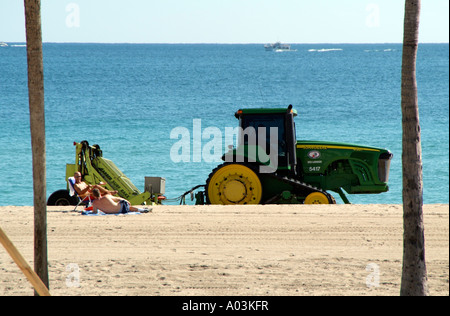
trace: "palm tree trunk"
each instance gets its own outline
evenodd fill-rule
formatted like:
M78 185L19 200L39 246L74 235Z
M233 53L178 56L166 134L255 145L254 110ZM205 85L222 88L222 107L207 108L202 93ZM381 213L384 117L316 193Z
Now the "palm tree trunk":
M426 262L425 261L425 247L423 213L423 189L421 139L418 104L416 73L416 62L418 43L419 23L421 0L406 0L405 5L404 30L402 68L402 82L401 97L403 140L402 164L403 168L403 214L404 230L403 263L401 289L400 294L404 296L419 296L428 295Z
M40 0L24 0L26 25L28 73L29 106L30 114L30 123L33 169L34 211L34 265L36 274L40 277L44 284L49 288L48 272L47 243L46 174L46 166L45 125L44 92L43 63L41 19L40 11L41 5Z

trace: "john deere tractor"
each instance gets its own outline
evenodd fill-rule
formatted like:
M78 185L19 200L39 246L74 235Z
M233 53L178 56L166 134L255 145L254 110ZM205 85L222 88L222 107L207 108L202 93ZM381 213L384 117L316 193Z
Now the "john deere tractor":
M318 141L297 141L294 120L298 113L290 106L286 109L241 109L234 114L239 121L239 140L237 148L232 148L221 158L225 162L212 171L206 183L204 194L207 204L222 204L226 205L243 204L330 204L336 203L330 192L336 192L345 203L349 203L344 191L350 194L374 194L388 191L388 182L390 163L393 156L387 149L349 144Z

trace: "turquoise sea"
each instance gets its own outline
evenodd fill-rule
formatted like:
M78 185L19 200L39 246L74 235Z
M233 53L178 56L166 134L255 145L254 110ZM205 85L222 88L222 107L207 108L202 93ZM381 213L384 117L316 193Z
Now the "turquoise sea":
M401 44L332 44L292 45L292 52L265 52L263 45L119 44L59 44L45 43L44 51L47 158L47 196L57 190L65 188L65 164L74 162L74 141L88 140L90 144L100 144L105 157L111 160L143 191L145 175L166 177L166 197L175 198L194 186L204 183L217 162L195 161L192 151L189 162L174 162L170 155L171 149L178 139L171 139L170 134L177 127L186 127L193 138L193 119L201 119L201 128L215 127L225 133L225 127L236 127L235 110L246 107L286 107L292 103L300 115L296 119L298 139L344 142L388 148L394 153L390 176L390 192L378 195L348 195L352 204L401 203L401 110L400 106ZM8 43L9 47L0 47L0 205L33 205L32 175L27 86L26 49L22 43ZM449 44L422 44L419 48L417 69L424 169L424 203L449 203ZM208 144L209 139L202 139L202 145Z

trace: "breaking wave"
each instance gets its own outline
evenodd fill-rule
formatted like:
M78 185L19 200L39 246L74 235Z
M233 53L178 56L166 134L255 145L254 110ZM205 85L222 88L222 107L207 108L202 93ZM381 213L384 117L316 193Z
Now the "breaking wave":
M337 48L331 48L329 49L311 49L307 51L312 52L322 52L337 51L343 51L343 49Z

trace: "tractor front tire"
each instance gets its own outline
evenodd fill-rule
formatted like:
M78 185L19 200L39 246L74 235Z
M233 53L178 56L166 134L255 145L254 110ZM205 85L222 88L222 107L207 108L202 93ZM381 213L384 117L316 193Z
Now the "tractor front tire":
M48 207L49 206L62 206L77 205L77 200L76 196L70 196L69 191L67 190L60 190L51 194L47 202Z
M333 198L331 197L332 200L330 202L330 199L324 194L320 192L313 192L307 196L304 202L304 204L335 204L335 202Z

